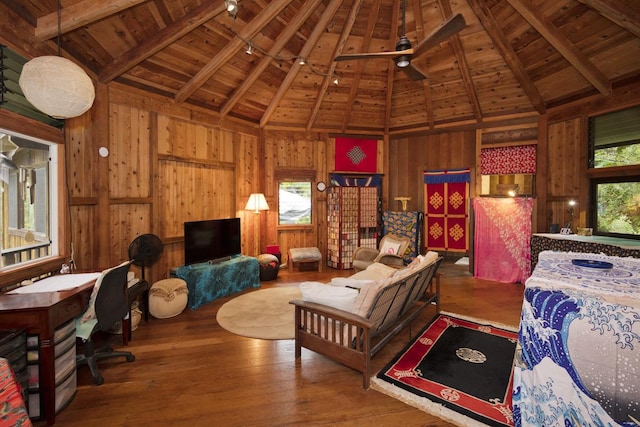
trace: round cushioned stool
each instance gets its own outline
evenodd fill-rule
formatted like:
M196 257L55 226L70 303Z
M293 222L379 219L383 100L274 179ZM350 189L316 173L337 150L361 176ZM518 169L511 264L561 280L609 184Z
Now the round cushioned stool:
M188 289L185 281L178 278L162 279L152 285L149 294L149 302L148 306L150 314L156 318L168 318L173 317L181 313L186 307L188 299Z
M272 254L262 254L258 256L258 261L260 269L260 280L263 281L275 280L277 278L280 265L278 258Z

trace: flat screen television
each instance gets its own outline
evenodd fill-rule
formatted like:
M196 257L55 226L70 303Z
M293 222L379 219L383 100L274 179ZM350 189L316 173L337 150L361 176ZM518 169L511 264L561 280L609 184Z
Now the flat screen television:
M241 253L241 237L240 218L231 218L227 219L216 219L197 221L184 222L184 247L185 265L210 261L214 262L226 259L230 257Z

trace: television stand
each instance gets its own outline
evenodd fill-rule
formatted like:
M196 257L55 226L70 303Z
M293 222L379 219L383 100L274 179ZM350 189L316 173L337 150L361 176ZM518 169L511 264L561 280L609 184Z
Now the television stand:
M195 310L202 305L216 299L236 293L246 289L260 287L259 266L257 258L240 255L224 260L218 260L182 266L175 269L175 276L187 282L188 294L188 307Z

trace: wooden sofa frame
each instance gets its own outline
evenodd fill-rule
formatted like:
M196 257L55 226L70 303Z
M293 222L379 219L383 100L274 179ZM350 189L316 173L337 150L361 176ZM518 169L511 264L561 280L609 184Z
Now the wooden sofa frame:
M363 388L369 389L371 371L371 359L385 344L429 306L435 305L435 313L428 323L436 318L440 310L440 277L436 272L443 258L439 257L435 262L393 282L381 289L376 296L366 318L346 311L320 304L298 300L290 301L295 307L295 352L296 364L300 361L302 346L363 373Z

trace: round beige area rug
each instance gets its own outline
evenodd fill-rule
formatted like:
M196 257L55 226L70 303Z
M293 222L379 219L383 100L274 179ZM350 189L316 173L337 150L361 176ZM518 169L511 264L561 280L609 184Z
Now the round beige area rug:
M296 286L263 289L241 295L227 302L218 310L216 318L220 326L232 333L252 338L279 340L277 339L291 339L295 337L294 306L289 301L302 298L301 290Z

